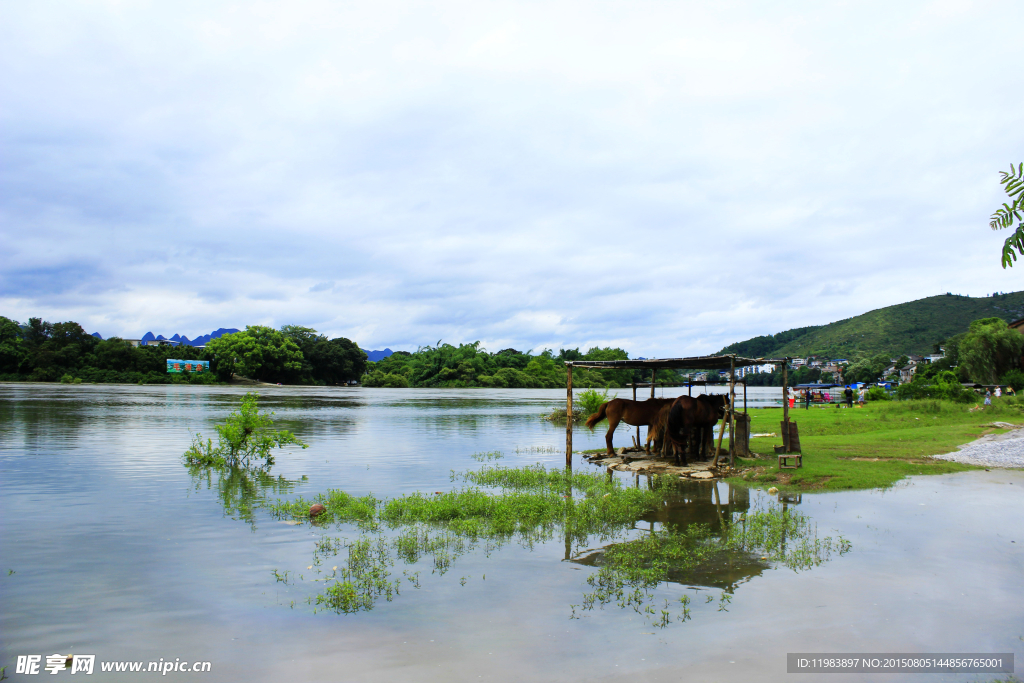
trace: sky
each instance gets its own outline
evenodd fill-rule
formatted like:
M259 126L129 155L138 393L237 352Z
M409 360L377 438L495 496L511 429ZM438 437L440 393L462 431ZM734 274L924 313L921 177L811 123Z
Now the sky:
M998 172L1024 160L1023 2L882 2L576 1L412 2L70 2L0 3L0 316L78 321L90 332L136 339L146 332L199 336L220 327L304 325L369 349L480 341L487 350L617 346L644 358L706 354L748 337L843 319L880 307L949 292L977 296L1024 289L1024 266L1002 270L998 254L1009 231L991 232L987 218L1004 200Z

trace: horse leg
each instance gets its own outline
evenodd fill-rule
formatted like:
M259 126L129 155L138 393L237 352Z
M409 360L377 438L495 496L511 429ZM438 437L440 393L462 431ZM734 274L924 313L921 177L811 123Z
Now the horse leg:
M619 422L619 419L608 416L609 428L606 434L606 443L608 455L614 455L615 453L613 447L613 434Z
M687 455L687 451L692 438L692 427L688 426L684 426L683 431L683 443L676 446L676 462L677 466L684 466L688 464Z

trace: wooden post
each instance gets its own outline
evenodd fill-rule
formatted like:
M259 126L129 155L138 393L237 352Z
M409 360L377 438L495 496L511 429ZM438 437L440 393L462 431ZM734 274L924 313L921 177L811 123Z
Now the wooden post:
M632 385L633 401L636 402L637 396L637 383L633 381ZM640 438L640 428L638 424L636 427L636 445L639 450Z
M713 466L717 466L718 462L719 452L720 451L724 435L725 428L729 417L728 408L725 415L723 415L717 446L715 448L714 458L712 464Z
M783 359L782 373L783 383L783 422L782 427L784 452L789 452L789 406L788 383L788 359Z
M567 420L566 443L566 468L571 470L572 462L572 433L573 423L572 414L573 408L572 365L567 363Z
M733 407L735 402L735 356L731 357L730 376L730 390L729 399L730 409L729 413L730 423L730 435L729 464L733 468L736 446L736 437L734 413Z
M651 387L650 398L655 398L655 394L656 372L656 367L652 371Z

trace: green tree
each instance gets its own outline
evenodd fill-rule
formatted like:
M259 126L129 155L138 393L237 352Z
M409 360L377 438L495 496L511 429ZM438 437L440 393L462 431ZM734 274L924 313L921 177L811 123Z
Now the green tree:
M247 326L244 331L226 335L210 341L206 346L207 350L214 354L218 361L218 375L228 379L233 371L244 376L266 382L286 382L300 375L302 368L303 355L297 344L282 332L266 326Z
M26 349L22 339L22 332L21 327L17 322L0 315L0 373L12 375L18 373L25 359Z
M1019 366L1024 342L1024 335L1008 327L1007 323L1000 318L992 317L974 321L959 345L959 361L972 381L985 384L993 384L1011 368Z
M351 380L358 380L366 370L366 354L353 342L346 338L329 339L312 328L290 325L280 328L283 334L296 343L303 355L302 369L295 380L304 383L326 384L335 385L344 384Z
M1024 220L1021 215L1024 210L1024 163L1020 163L1016 169L1011 163L1010 172L1000 172L1002 178L999 183L1004 185L1004 190L1010 199L1010 203L1004 203L990 218L990 228L996 230L1013 227L1014 221L1018 222L1014 233L1005 240L1002 251L1001 263L1004 269L1008 266L1012 267L1018 253L1024 255Z

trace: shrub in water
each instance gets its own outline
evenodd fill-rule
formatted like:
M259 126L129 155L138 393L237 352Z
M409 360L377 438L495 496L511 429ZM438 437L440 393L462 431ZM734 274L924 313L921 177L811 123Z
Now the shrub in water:
M576 398L580 405L584 415L588 416L598 411L600 405L611 399L610 392L606 389L600 392L595 389L587 389L579 394Z
M275 463L271 450L275 447L282 448L288 444L296 444L303 448L309 447L288 430L273 430L272 413L260 413L258 407L258 394L251 392L245 395L238 410L230 414L225 424L215 426L218 436L218 444L214 446L211 439L203 440L201 434L196 434L191 445L184 455L186 463L191 466L226 466L268 470Z

